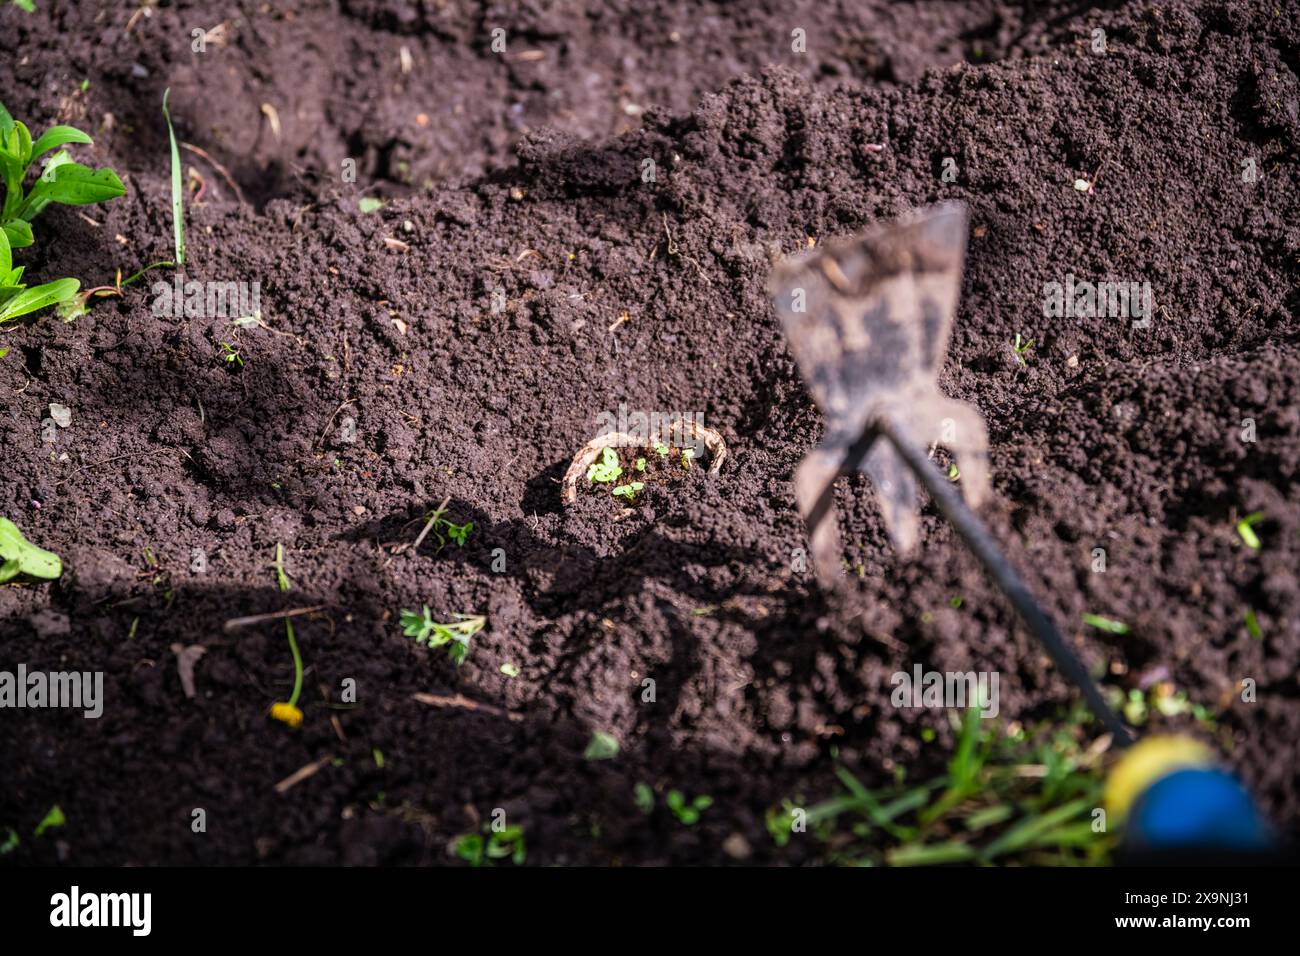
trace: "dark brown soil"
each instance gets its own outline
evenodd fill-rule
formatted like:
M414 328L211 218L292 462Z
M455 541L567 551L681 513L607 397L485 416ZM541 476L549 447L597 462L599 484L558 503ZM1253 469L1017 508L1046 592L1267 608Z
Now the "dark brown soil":
M0 826L27 834L56 802L69 822L5 858L28 863L444 863L448 842L500 808L525 828L530 863L727 863L744 840L750 863L815 859L812 840L774 847L762 817L784 798L832 792L831 749L868 783L940 768L952 741L943 715L890 708L890 673L907 668L999 670L1005 718L1048 717L1073 696L947 526L927 510L919 555L903 561L889 547L864 479L846 480L837 494L849 568L843 594L824 597L790 559L805 544L790 475L821 429L765 297L770 258L943 198L970 204L972 245L942 387L988 417L995 493L983 516L1088 659L1120 687L1163 667L1177 687L1218 714L1218 744L1286 830L1298 828L1300 722L1300 410L1299 13L1294 4L1206 2L1006 6L999 3L448 3L394 0L142 7L40 1L35 15L0 7L7 52L0 100L34 128L71 121L97 137L87 155L122 172L129 195L104 207L46 212L22 260L36 281L71 274L94 286L171 254L166 135L158 105L167 86L179 134L229 169L243 202L207 160L184 154L207 186L189 213L187 279L260 282L263 328L233 329L229 319L155 317L147 282L69 325L45 313L0 333L0 512L66 561L61 581L0 588L0 669L103 670L107 703L99 721L60 711L6 711L0 719ZM571 456L621 402L641 410L701 410L731 451L721 474L652 487L625 521L594 495L561 509L558 482ZM1151 281L1158 310L1149 330L1115 319L1044 319L1043 284L1070 274ZM301 729L267 719L293 678L282 624L223 631L227 619L321 602L329 608L295 625L307 667ZM397 612L427 604L438 620L487 615L462 668L402 635ZM715 798L694 828L633 804L636 783ZM447 495L449 521L474 523L466 546L399 548ZM195 699L184 696L171 644L202 644ZM521 715L427 706L415 694L458 695ZM52 448L40 436L50 401L74 412ZM620 739L617 759L582 759L594 729ZM224 41L192 53L191 29L225 21ZM1085 611L1129 622L1125 637L1084 629ZM1233 525L1256 510L1262 549L1247 549ZM278 542L295 589L282 595L271 565ZM281 795L274 784L322 758L320 770ZM1010 346L1018 332L1036 343L1019 363ZM1255 704L1233 692L1245 677L1259 685ZM489 50L495 26L508 30L505 56ZM385 197L379 212L359 213L361 195ZM808 53L790 52L795 27L807 30ZM1107 549L1108 572L1091 571L1093 548ZM205 550L207 573L189 571L193 548ZM1107 53L1091 52L1093 29L1105 29ZM338 702L349 677L359 702Z

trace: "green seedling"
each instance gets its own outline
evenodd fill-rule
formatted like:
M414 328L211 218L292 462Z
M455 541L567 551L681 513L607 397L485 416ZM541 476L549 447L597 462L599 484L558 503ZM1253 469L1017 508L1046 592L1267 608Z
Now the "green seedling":
M1085 624L1106 632L1118 635L1124 635L1129 633L1131 629L1128 624L1099 615L1090 613L1084 613L1081 618Z
M3 842L0 842L0 856L8 855L18 848L20 844L20 839L17 832L13 828L8 828L6 836Z
M60 317L67 321L71 321L89 312L89 299L111 296L122 297L124 288L136 282L149 272L157 268L175 266L172 260L164 260L149 265L124 280L120 269L117 270L114 284L95 287L81 291L75 295L59 303L57 311Z
M611 734L601 731L594 731L585 749L583 756L585 760L607 760L616 757L620 750L619 741Z
M11 248L22 248L33 244L31 222L51 204L86 205L107 201L125 194L125 188L115 172L106 168L95 170L72 161L68 151L59 147L71 144L91 144L92 140L87 134L71 126L55 125L33 142L26 126L13 118L4 106L0 103L0 173L5 189L4 201L0 209L0 231L4 232ZM25 190L24 184L35 162L50 151L55 151L43 164L42 171L30 190Z
M1033 339L1023 339L1020 333L1016 333L1015 340L1013 344L1013 351L1019 364L1023 366L1028 365L1024 356L1035 343Z
M1263 635L1253 608L1248 607L1243 615L1245 624L1251 637L1257 640L1261 640Z
M413 546L416 550L431 532L439 542L438 549L439 553L445 547L448 537L459 546L463 547L473 527L473 523L469 522L459 525L450 522L443 517L448 511L447 502L451 499L447 497L439 507L426 514L426 523L417 538ZM442 534L445 529L446 535Z
M162 110L167 127L170 145L171 189L175 258L176 268L183 268L185 261L182 168L176 140L168 106L170 88L164 91Z
M683 825L692 826L698 822L703 811L713 805L713 797L706 795L700 795L689 801L682 792L674 789L669 791L666 797L666 802L669 808Z
M441 623L434 620L428 606L424 604L421 613L404 609L400 611L399 620L405 635L414 638L418 644L426 645L431 649L446 645L448 649L448 654L456 665L460 666L467 657L471 638L485 626L487 617L456 614L455 622Z
M302 711L296 706L301 695L304 668L291 619L285 618L286 635L294 665L295 680L289 701L272 703L271 716L291 727L296 727L301 724L303 717ZM276 572L277 586L282 594L291 589L292 583L284 568L284 554L282 544L277 543L273 565Z
M1261 549L1261 542L1254 529L1254 525L1265 519L1266 515L1261 511L1256 511L1237 521L1236 528L1238 534L1246 545L1251 549L1257 551Z
M637 472L644 473L646 468L646 460L643 456L636 459L635 466Z
M21 574L34 578L53 579L60 577L62 570L61 560L56 554L42 549L28 542L13 522L0 516L0 583L8 582Z
M467 522L461 525L457 525L450 522L444 522L447 530L448 537L458 545L463 547L469 534L473 527L472 522Z
M226 363L232 366L236 364L242 368L245 364L241 354L235 347L233 343L224 341L220 343L221 356Z
M644 489L644 483L639 481L615 487L611 493L615 496L621 496L626 497L629 501L633 500L636 494Z
M358 202L359 211L364 214L370 214L375 212L382 208L383 203L380 199L372 197L362 197Z
M960 476L960 471L955 463L950 463L948 467L947 474L949 481L955 482L959 480Z
M653 790L649 785L643 782L637 782L633 789L633 800L638 809L644 814L649 814L653 811L655 804L655 799Z
M765 814L765 826L774 843L779 847L784 847L789 843L792 835L796 830L796 812L797 808L794 802L787 798L783 801L779 807L770 807Z
M11 5L17 6L20 9L27 13L33 13L35 9L33 0L10 0Z
M464 834L458 837L454 845L454 852L461 859L476 867L490 866L493 861L508 858L516 865L521 865L526 857L523 827L514 824L499 831L490 831L486 839L483 835L472 833ZM489 829L485 825L485 833Z
M587 473L588 481L594 483L607 483L615 481L623 472L619 462L618 454L611 447L607 447L603 450L601 459L590 466Z
M25 266L13 266L10 240L6 232L0 231L0 324L47 307L75 300L80 285L78 280L71 278L60 279L33 287L29 287L21 281Z
M691 463L694 457L694 451L691 449L684 449L682 452L681 459L683 468L688 469L691 467Z
M510 662L501 664L499 671L508 678L515 678L519 676L520 672L518 667L514 664Z
M669 454L670 450L668 446L662 443L656 443L653 447L656 452L663 458L666 458Z
M66 824L66 818L64 813L60 807L56 803L47 813L35 829L33 835L38 838L47 830L52 828L61 827Z

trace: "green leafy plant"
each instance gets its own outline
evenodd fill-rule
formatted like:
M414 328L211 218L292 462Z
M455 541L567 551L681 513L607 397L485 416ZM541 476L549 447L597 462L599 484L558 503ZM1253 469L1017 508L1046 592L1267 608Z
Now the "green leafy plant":
M689 469L694 458L694 451L691 449L685 449L682 451L681 458L683 468Z
M33 239L30 223L51 204L86 205L103 202L125 194L125 188L114 171L107 168L96 170L72 161L68 151L59 147L71 144L91 144L92 140L87 134L71 126L55 125L33 142L27 127L14 119L4 106L0 103L0 170L5 190L4 202L0 209L0 227L13 249L32 245ZM35 162L52 151L52 155L44 162L42 171L30 190L25 189L26 179Z
M656 452L663 458L666 458L669 454L670 450L668 446L660 442L656 442L653 447Z
M523 827L516 825L504 827L501 831L489 831L485 825L486 839L482 834L470 833L459 836L454 843L454 852L461 859L476 867L492 865L492 861L509 858L514 865L521 865L526 857Z
M458 545L463 547L469 534L473 527L472 522L467 522L461 525L457 525L450 522L444 522L447 532L448 537Z
M414 638L418 644L425 645L432 649L443 646L448 646L448 654L457 666L461 665L467 656L471 638L484 628L487 617L456 614L455 622L443 623L435 621L428 606L424 605L420 612L401 609L399 619L405 635Z
M587 472L588 481L594 483L607 483L612 482L622 475L623 470L620 464L618 455L613 448L607 447L603 449L601 460L592 463Z
M666 794L666 802L669 808L680 822L684 825L691 826L698 822L703 811L710 807L714 802L712 797L707 795L701 795L689 800L680 790L673 789Z
M446 520L444 516L448 510L447 506L448 498L437 508L426 514L426 522L414 545L417 549L428 534L432 533L437 539L439 543L437 551L441 551L446 545L448 538L453 541L459 546L463 547L473 527L473 522L468 522L458 525Z
M29 543L14 523L0 516L0 584L9 581L21 574L43 579L57 579L62 573L61 559L55 554Z
M612 735L603 731L594 731L585 749L583 756L585 760L604 760L611 759L618 755L620 748L619 741Z
M626 497L629 501L633 500L636 494L644 489L644 483L638 481L615 487L611 493L615 496L621 496Z
M0 324L47 307L74 300L80 287L79 280L72 278L65 278L32 287L26 286L21 280L24 270L22 266L14 267L8 234L0 230Z
M635 466L637 472L644 473L646 466L646 460L643 456L636 459Z

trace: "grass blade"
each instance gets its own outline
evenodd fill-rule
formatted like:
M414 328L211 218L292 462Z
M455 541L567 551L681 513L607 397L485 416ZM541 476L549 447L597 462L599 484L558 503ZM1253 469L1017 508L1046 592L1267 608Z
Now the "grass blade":
M170 143L171 165L172 205L174 229L175 259L177 268L184 267L184 221L181 165L178 148L168 107L169 87L164 93L162 109L167 125Z

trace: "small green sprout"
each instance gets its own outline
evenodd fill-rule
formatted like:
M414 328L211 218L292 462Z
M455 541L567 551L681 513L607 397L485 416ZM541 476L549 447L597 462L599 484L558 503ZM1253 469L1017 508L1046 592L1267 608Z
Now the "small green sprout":
M464 834L457 838L454 844L454 852L461 859L476 867L490 866L493 860L508 858L516 865L522 864L526 856L523 827L514 824L499 831L492 831L486 839L482 835L473 833Z
M456 614L454 622L442 623L434 621L428 606L424 604L421 613L402 609L399 618L404 634L415 639L418 644L427 645L430 649L448 645L448 654L456 665L460 666L467 657L471 638L485 626L487 617Z
M612 447L605 447L600 461L592 463L587 472L588 481L594 483L606 483L615 481L622 473L618 455Z
M286 636L294 666L294 685L288 701L279 701L273 702L270 712L273 719L278 720L292 728L300 726L304 713L296 706L301 695L304 668L301 654L297 642L292 620L285 618ZM283 594L291 589L292 583L284 568L284 554L282 544L277 543L273 565L276 572L278 588Z
M644 473L646 466L646 459L643 457L638 457L635 463L635 467L638 472Z
M695 454L692 449L683 449L681 457L683 468L689 469Z
M642 813L647 814L651 813L654 809L655 801L653 790L649 785L643 782L637 782L633 789L633 800L635 804Z
M947 474L949 481L956 482L960 477L960 472L955 463L950 463L948 467Z
M382 208L383 203L380 199L373 197L362 197L358 202L359 211L364 214L370 214L375 212Z
M66 818L64 813L60 807L56 804L50 809L42 820L35 829L33 836L40 837L47 829L61 827L66 824Z
M444 549L448 536L459 546L463 547L473 526L472 521L457 525L447 520L443 517L448 511L447 504L449 497L437 508L427 514L425 526L417 538L414 547L418 548L428 534L432 532L439 542L438 551ZM442 532L445 528L446 537Z
M1128 624L1102 616L1090 613L1083 613L1082 618L1084 623L1100 630L1119 635L1127 634L1131 631Z
M470 532L473 526L472 522L467 522L461 525L457 525L450 522L444 521L447 531L448 537L452 540L459 546L463 547Z
M1254 529L1254 525L1265 519L1266 515L1261 511L1257 511L1248 515L1237 522L1236 527L1237 532L1245 544L1251 549L1257 551L1261 549L1261 542Z
M782 801L780 807L769 807L765 814L765 826L777 847L784 847L789 843L791 836L795 831L794 826L796 805L788 798Z
M177 143L168 106L170 87L164 91L162 107L170 142L171 190L175 259L177 268L183 268L185 261L182 169Z
M385 759L382 751L378 748L372 748L372 759L377 769L384 769L385 765Z
M669 454L670 450L668 446L660 442L656 442L653 447L654 449L661 457L666 458Z
M1261 640L1263 635L1253 608L1247 607L1243 616L1246 627L1251 637L1257 640Z
M0 583L8 582L21 574L34 578L49 579L58 579L62 572L61 560L57 555L31 544L12 521L0 516Z
M691 826L698 822L702 812L713 804L713 797L705 795L700 795L688 801L681 791L673 789L669 791L666 797L668 807L683 825Z
M583 755L584 759L593 761L611 759L618 755L620 748L619 741L611 734L601 731L594 731L586 747Z
M235 347L233 343L223 341L220 344L221 355L226 363L232 365L236 364L242 368L245 363L240 353Z
M0 842L0 856L7 855L17 849L20 844L20 839L16 831L12 828L8 828L6 837L3 842Z
M1127 721L1136 726L1144 724L1148 717L1148 708L1144 694L1140 689L1134 688L1129 691L1123 707L1123 713Z
M1033 339L1023 339L1020 333L1016 333L1013 350L1020 365L1027 365L1024 355L1035 344Z
M642 491L645 487L643 482L631 482L631 483L614 488L612 492L613 496L621 496L626 497L629 501L633 500L636 493Z
M520 672L518 667L514 664L510 662L500 665L500 672L508 678L514 678L519 676Z

